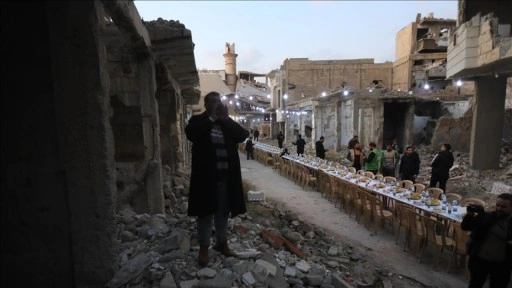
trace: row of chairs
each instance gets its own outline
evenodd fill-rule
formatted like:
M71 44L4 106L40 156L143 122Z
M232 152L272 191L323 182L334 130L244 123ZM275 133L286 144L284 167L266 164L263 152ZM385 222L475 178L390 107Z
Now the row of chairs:
M310 173L309 169L292 161L287 161L277 155L273 155L273 170L283 176L293 181L304 189L310 186L321 192L322 196L347 213L351 218L353 213L358 223L364 220L363 224L369 231L373 224L373 233L377 234L379 228L385 229L387 222L391 228L392 233L396 233L395 240L397 245L401 230L405 232L404 252L407 248L414 248L414 252L420 263L428 246L434 246L433 261L433 267L437 268L442 250L451 250L450 259L447 268L448 272L458 259L467 261L465 254L465 243L469 234L460 229L460 223L444 221L427 214L421 214L412 206L400 203L384 203L382 198L363 188L351 184L339 178L319 170L314 174ZM434 187L427 188L422 184L406 180L402 180L398 183L407 190L413 184L416 192L429 191L430 197L438 199L443 191ZM476 203L485 206L485 202L479 199L473 198L462 199L460 195L452 193L446 193L447 201L458 200L461 206L466 206L472 203ZM386 182L397 182L397 178L377 174L374 178L382 179ZM367 171L354 171L369 178L374 177ZM468 272L466 266L466 277Z
M465 252L465 244L468 238L468 232L461 229L460 223L456 222L451 222L447 223L434 218L430 215L425 215L418 212L414 207L400 203L396 203L395 212L397 216L397 225L395 243L398 244L399 234L402 229L405 233L404 251L413 245L413 240L415 240L414 247L414 255L418 257L418 261L421 262L425 253L426 248L430 245L434 246L433 261L433 268L437 268L439 261L441 252L445 249L451 251L451 253L447 267L447 273L452 268L454 263L460 259L464 260L466 278L468 276L466 250Z
M334 203L335 207L342 209L351 217L355 213L356 220L359 224L364 218L364 225L369 231L372 223L374 234L378 234L378 227L385 228L388 222L392 232L396 234L395 240L397 244L401 230L405 230L405 237L404 250L413 244L412 240L416 237L416 248L415 252L421 262L426 248L429 244L434 247L433 267L437 268L440 257L440 252L444 249L449 249L452 253L447 268L448 272L458 258L465 259L465 243L469 234L460 229L460 223L443 221L427 214L423 215L412 206L393 202L391 206L386 205L381 198L364 189L348 183L326 173L320 172L318 176L319 184L318 188L323 197ZM474 198L461 199L460 195L452 193L446 193L448 201L456 199L463 205L472 202ZM432 197L438 198L442 192L441 188L426 188ZM410 185L416 185L416 191L421 191L425 189L424 185L404 182L399 183L406 189ZM389 182L397 181L391 177L385 181ZM406 214L410 209L414 214ZM406 217L417 219L414 222ZM407 223L415 223L417 225L411 225ZM483 202L481 199L475 199L478 201ZM466 268L466 277L468 272Z

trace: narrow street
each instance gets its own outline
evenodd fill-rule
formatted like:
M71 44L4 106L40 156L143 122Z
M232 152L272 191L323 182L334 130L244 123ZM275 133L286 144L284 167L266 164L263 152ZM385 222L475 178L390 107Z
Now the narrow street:
M402 275L420 282L430 287L445 287L450 288L467 287L467 282L464 278L464 269L460 267L453 268L451 272L447 274L446 269L451 251L442 251L438 270L432 270L432 247L428 247L421 264L411 251L403 251L404 238L402 232L397 245L395 243L395 235L387 225L384 232L381 228L376 236L362 225L357 223L353 214L351 218L332 203L322 197L320 193L310 188L306 191L286 178L282 177L269 166L265 166L254 160L246 160L245 154L240 154L243 179L266 193L267 201L277 203L284 209L292 211L298 214L302 221L308 222L321 228L343 243L358 248L365 253L367 259L374 259L374 264L382 267L386 267L396 275Z

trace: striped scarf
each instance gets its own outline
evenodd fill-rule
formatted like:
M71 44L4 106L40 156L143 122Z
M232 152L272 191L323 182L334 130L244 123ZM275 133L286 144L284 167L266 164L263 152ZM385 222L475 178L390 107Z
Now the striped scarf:
M227 179L228 175L228 155L223 134L221 129L219 125L213 124L211 132L211 139L216 151L217 166L217 170L218 178L222 180Z

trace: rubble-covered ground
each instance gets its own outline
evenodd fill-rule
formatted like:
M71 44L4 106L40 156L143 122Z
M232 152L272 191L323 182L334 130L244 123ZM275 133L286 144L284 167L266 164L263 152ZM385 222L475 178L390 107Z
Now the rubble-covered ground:
M196 241L196 226L194 218L186 216L189 170L185 169L176 175L165 174L166 214L155 215L137 214L128 208L117 213L120 247L120 269L106 287L150 287L154 288L231 287L326 287L430 287L386 268L368 258L363 248L350 246L335 239L314 225L303 221L293 212L281 210L279 203L255 202L248 203L248 213L230 220L230 235L229 244L239 257L226 258L210 248L210 264L203 269L197 265L198 245ZM458 193L466 197L476 197L490 202L494 201L493 184L502 183L505 190L512 181L512 144L502 144L501 169L489 171L477 171L470 168L467 153L453 152L456 160L451 172L451 179L448 183L448 192ZM428 184L430 172L429 164L433 156L431 147L421 146L416 149L422 159L422 166L419 180ZM331 161L337 160L342 162L346 151L339 153L328 152L327 158ZM245 192L253 189L246 184Z

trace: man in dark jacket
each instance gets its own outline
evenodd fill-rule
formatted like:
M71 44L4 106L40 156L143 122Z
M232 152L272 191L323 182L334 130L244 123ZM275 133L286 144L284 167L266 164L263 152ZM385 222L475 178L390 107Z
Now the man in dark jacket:
M454 160L453 153L449 150L451 150L451 144L442 144L440 148L440 152L435 156L431 164L432 170L430 183L429 187L435 187L439 181L439 188L443 190L444 193L446 193L446 184L449 177L449 169L453 166Z
M466 231L471 231L470 239L466 248L466 251L469 256L468 267L470 271L470 279L469 288L482 288L488 277L490 278L490 287L495 288L507 288L511 276L512 252L512 225L511 221L512 211L512 193L504 193L499 195L496 201L496 210L492 212L486 212L482 206L473 205L467 206L467 214L464 218L461 224L461 228Z
M418 153L414 151L414 147L409 145L406 148L406 152L402 155L399 170L399 174L402 180L410 180L414 183L417 176L419 174L420 160Z
M245 145L245 149L247 157L247 161L248 160L254 159L253 153L254 149L254 145L252 141L252 137L250 137L246 140Z
M319 140L315 144L316 157L318 157L322 159L325 159L325 152L328 151L324 148L323 143L325 139L324 136L321 136Z
M248 132L229 117L227 108L221 101L220 93L210 92L204 97L205 112L191 117L185 129L187 138L192 142L192 169L189 193L188 216L197 216L198 241L200 246L198 260L199 266L206 266L209 261L208 251L210 244L210 238L212 230L212 220L215 219L216 237L216 243L213 248L226 256L237 256L227 245L227 225L229 214L233 217L246 212L246 208L244 199L238 150L238 144L244 141L248 136Z
M297 146L297 154L300 156L304 154L304 150L306 143L304 139L302 139L301 134L298 134L298 138L296 142L292 142L292 144Z

